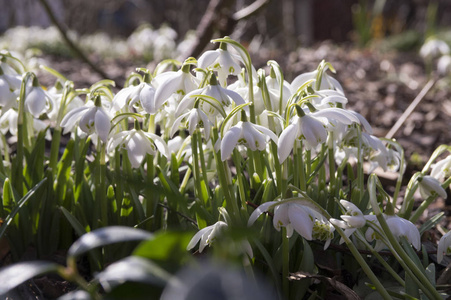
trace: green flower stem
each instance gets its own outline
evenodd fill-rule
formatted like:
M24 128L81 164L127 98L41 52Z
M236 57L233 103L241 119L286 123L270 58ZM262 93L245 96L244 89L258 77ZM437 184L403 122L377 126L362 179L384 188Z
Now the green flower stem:
M68 260L68 265L66 268L62 266L58 268L57 272L60 276L68 281L76 283L81 289L89 293L92 299L96 300L100 300L101 299L100 295L96 292L94 288L96 286L92 285L89 285L89 284L79 273L76 267L76 265L75 258L71 258L69 259Z
M411 178L407 187L407 192L404 198L400 211L399 216L404 218L409 219L412 211L413 209L414 201L413 197L419 185L418 184L418 177L422 174L418 172L417 172Z
M282 287L283 293L286 299L289 299L289 282L288 278L289 272L289 253L290 249L289 244L289 239L287 236L287 232L286 227L282 227Z
M357 186L359 194L358 201L358 203L353 203L358 206L362 200L364 193L364 180L363 159L363 152L362 147L361 132L361 128L357 126L358 136L359 136L358 143L358 151L357 172Z
M415 223L427 208L438 196L437 192L436 194L435 192L434 194L430 196L424 201L421 204L410 218L409 220L413 223ZM450 176L442 185L442 187L446 189L451 183L451 178Z
M28 143L25 107L26 87L29 80L34 78L35 75L33 73L27 72L21 83L21 87L19 97L18 115L17 124L18 128L17 135L17 145L16 156L13 167L12 172L12 176L14 184L15 189L19 195L23 195L23 184L24 180L23 176L24 162L24 148Z
M202 196L201 176L200 172L199 163L198 142L197 143L198 135L198 131L196 128L196 130L192 135L191 145L192 147L193 159L192 166L193 164L194 183L196 188L195 189L195 193L197 198L201 200L204 200Z
M239 220L241 219L240 214L235 197L234 190L231 180L229 180L230 176L230 171L228 168L227 162L223 162L221 159L221 150L216 151L218 152L214 151L214 156L215 158L219 182L225 198L227 206L231 207L234 215L234 219ZM218 129L215 125L212 129L213 135L213 144L215 144L219 138Z
M67 82L64 87L60 106L58 112L56 123L52 137L51 149L49 161L49 167L51 170L53 176L55 176L59 154L60 147L61 135L62 130L60 125L63 118L67 99L73 89L73 85L71 82Z
M7 162L8 164L11 162L10 157L8 143L7 143L5 135L1 134L1 141L3 145L3 157L2 161L0 165L1 170L0 171L2 175L3 173L5 177L11 177L11 173L9 172L10 168L6 169L5 170L4 162Z
M362 256L359 251L348 237L344 233L344 232L341 228L334 225L335 228L338 233L343 239L351 252L365 273L372 282L378 291L384 299L392 299L390 295L389 295L387 291L368 265L365 260ZM316 207L327 219L331 219L331 215L323 208L322 208L320 204L313 200L307 197L304 197L303 200L305 200Z
M191 177L192 172L191 168L188 168L180 185L180 186L179 190L181 194L184 194L185 192L186 187L189 181L190 175Z
M397 261L399 262L401 266L405 271L408 276L413 280L414 280L418 287L427 295L428 299L433 299L434 297L427 289L420 280L409 267L406 262L395 249L386 236L383 236L379 233L383 230L372 222L368 222L369 226L378 234L378 238L380 238L388 248Z
M338 199L338 191L336 181L337 183L336 176L336 168L335 164L334 151L333 132L330 132L329 136L328 145L328 150L329 172L329 195L327 204L328 212L332 214L333 215L335 215L335 211L336 205L335 198L337 197Z
M303 168L303 166L300 162L300 158L299 157L300 155L298 149L298 142L299 141L295 140L293 148L293 166L294 164L293 173L293 185L299 188L301 188L300 185L300 173L302 172L301 168ZM301 189L304 190L306 189Z
M120 151L115 151L114 158L115 166L114 164L114 169L116 174L115 187L115 197L116 201L117 213L118 218L120 217L122 206L122 200L124 196L123 182L122 177L123 177L121 165L121 156Z
M245 180L244 176L243 171L241 168L242 164L242 158L237 148L235 148L232 154L232 158L236 167L237 176L238 190L240 196L242 208L246 208L247 206L246 204L248 199L247 198L245 188L244 180Z
M147 154L146 157L147 174L146 175L147 184L146 193L146 217L149 218L152 216L155 216L155 211L157 207L158 203L158 194L154 190L155 186L153 181L155 176L154 157L153 155ZM155 224L159 222L153 218L147 224L148 229L153 229Z
M311 158L311 150L305 150L305 161L306 171L306 175L307 173L309 177L312 172L311 167L312 167Z
M341 228L334 225L336 230L343 239L356 260L359 264L362 269L374 285L383 298L384 299L392 299L388 292L368 265L365 260L350 239L346 236Z
M296 164L296 168L295 172L298 171L299 173L299 186L303 191L307 191L306 174L305 170L305 166L303 152L303 145L302 141L298 142L295 143L299 146L295 148L298 150L297 153L299 161L299 164Z
M99 159L99 171L96 178L96 199L95 199L98 203L100 211L100 216L101 226L108 226L108 205L106 195L107 197L106 180L106 145L99 140L98 142L100 146L98 151Z
M386 270L401 286L405 287L405 282L396 272L377 251L375 251L373 247L368 243L366 239L363 235L358 229L356 232L358 238L360 242L362 242L365 246L371 253L381 264Z
M208 195L209 199L212 199L211 191L208 187L207 168L205 157L203 149L202 137L200 132L201 131L197 130L197 137L198 147L200 162L202 176L203 180L208 192Z
M387 246L391 245L394 249L393 253L397 253L400 257L402 261L406 264L407 268L413 272L415 276L411 277L413 278L417 277L419 280L425 287L423 290L428 296L431 299L441 299L439 294L423 272L419 268L410 258L401 246L391 231L383 215L377 202L376 193L376 188L377 176L372 173L368 181L368 185L370 201L371 205L384 234L388 240Z

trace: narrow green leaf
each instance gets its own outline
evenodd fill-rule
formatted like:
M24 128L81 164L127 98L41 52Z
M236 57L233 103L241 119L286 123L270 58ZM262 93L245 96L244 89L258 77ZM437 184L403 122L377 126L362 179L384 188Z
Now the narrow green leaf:
M30 279L37 276L52 272L56 272L60 266L55 263L40 261L29 261L15 264L7 267L0 270L0 295L4 295L4 294Z
M86 232L85 228L83 226L67 209L63 207L59 207L59 208L62 212L70 224L71 224L78 236L83 236Z
M443 218L445 213L444 212L440 212L432 217L432 218L427 219L425 223L421 225L421 226L419 229L420 235L436 226L442 219Z
M6 230L14 218L15 216L25 204L41 185L45 182L47 178L44 178L44 179L31 189L23 198L18 201L17 205L12 211L6 218L3 225L0 228L0 239L1 239L6 231Z
M75 257L95 248L115 243L131 241L144 240L152 238L153 236L152 234L146 231L140 229L120 226L111 226L98 229L85 234L78 239L70 248L68 252L68 257Z

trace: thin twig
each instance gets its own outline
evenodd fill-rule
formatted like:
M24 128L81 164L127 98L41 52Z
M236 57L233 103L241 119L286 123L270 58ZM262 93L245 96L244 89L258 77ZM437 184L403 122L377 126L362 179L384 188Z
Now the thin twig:
M47 1L48 0L39 0L53 24L56 26L66 43L76 54L78 56L90 66L92 70L99 74L102 78L108 78L108 75L100 69L93 63L90 60L84 53L68 36L66 31L63 27L63 26L56 18Z
M436 82L436 78L431 78L423 88L417 96L409 106L404 112L398 120L385 136L385 138L390 139L392 138L399 129L414 110L416 107L420 102L433 86Z

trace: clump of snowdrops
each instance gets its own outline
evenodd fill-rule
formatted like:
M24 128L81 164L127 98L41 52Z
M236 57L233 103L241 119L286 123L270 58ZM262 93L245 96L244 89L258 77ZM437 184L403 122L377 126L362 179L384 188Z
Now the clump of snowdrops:
M246 48L227 37L212 41L219 49L206 51L198 58L189 58L184 61L164 60L152 71L141 67L128 77L124 88L115 92L113 81L103 80L87 88L77 89L72 82L53 69L42 67L56 77L55 86L43 88L35 74L27 71L18 59L2 51L0 68L1 144L3 159L0 169L3 191L1 214L5 221L0 231L0 237L6 238L16 261L32 244L41 258L59 249L69 249L66 266L41 261L15 264L0 271L4 293L32 277L52 272L78 284L80 293L93 300L116 293L127 283L140 283L157 295L202 293L200 281L177 275L182 266L196 264L197 255L232 264L244 270L235 278L246 278L249 290L261 291L262 287L254 284L258 277L273 282L273 291L265 294L284 299L327 297L331 287L338 293L361 297L375 292L385 299L410 297L441 299L448 287L436 285L436 267L451 250L451 239L447 233L440 241L436 255L429 255L420 236L440 222L442 212L420 226L416 223L436 197L446 198L446 189L450 183L451 147L443 145L434 152L422 171L413 175L402 198L400 194L405 167L404 149L395 141L374 136L370 125L361 114L346 108L348 100L341 85L332 75L336 70L323 60L315 71L299 75L289 83L275 60L256 71ZM393 193L389 195L373 171L377 168L398 173ZM78 271L77 259L86 253L90 268L96 274L89 283ZM331 278L331 272L347 273L350 278L345 285ZM111 248L110 244L147 239L131 252L135 245ZM204 266L204 273L224 279L224 274ZM417 207L414 202L415 191L420 191L423 202ZM80 237L74 244L73 233Z

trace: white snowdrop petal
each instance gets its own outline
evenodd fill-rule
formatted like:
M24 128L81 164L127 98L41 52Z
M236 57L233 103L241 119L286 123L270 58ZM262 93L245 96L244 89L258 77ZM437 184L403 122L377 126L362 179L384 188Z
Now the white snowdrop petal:
M242 139L242 132L241 134L242 129L236 126L234 126L224 134L224 137L222 138L221 145L221 160L223 161L227 159L232 153L238 142L241 137Z
M290 222L292 225L295 231L299 233L303 237L308 240L312 240L312 232L314 224L312 218L309 214L303 207L299 205L294 204L290 206L288 213Z
M278 202L274 201L268 201L270 202L266 202L258 206L253 212L249 218L247 225L250 226L258 219L258 217L266 211L267 211L270 206Z
M278 142L278 154L279 162L282 163L286 160L290 153L293 148L296 137L297 139L298 133L298 126L294 124L290 124L287 128L284 129L279 137Z
M109 116L104 112L102 108L97 108L97 112L95 114L95 130L98 135L102 141L106 143L108 139L109 132L111 128L111 122Z

